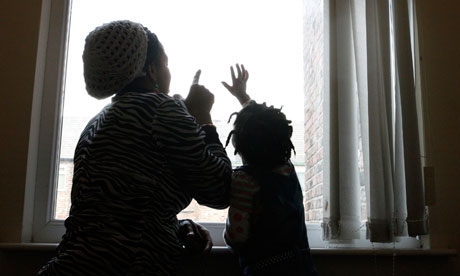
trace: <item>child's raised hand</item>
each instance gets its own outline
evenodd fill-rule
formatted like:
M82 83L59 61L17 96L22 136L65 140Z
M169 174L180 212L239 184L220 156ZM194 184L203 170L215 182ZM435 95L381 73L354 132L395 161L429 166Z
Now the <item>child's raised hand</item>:
M228 89L230 93L236 97L242 105L248 102L250 99L249 95L246 92L246 84L249 77L248 71L245 69L244 65L242 65L236 64L236 67L238 75L236 78L235 75L234 70L232 66L230 67L232 80L232 86L223 81L222 82L223 85Z

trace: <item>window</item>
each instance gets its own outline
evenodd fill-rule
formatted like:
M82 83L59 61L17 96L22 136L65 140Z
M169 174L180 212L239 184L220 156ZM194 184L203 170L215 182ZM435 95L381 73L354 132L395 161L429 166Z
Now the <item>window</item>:
M240 11L238 2L221 0L218 4L214 1L191 1L139 1L135 7L123 1L111 2L112 9L102 15L98 12L105 7L107 1L75 1L72 5L72 14L70 23L67 60L67 64L60 153L60 163L66 162L71 158L80 133L89 119L111 100L97 101L86 94L83 76L82 55L86 35L96 27L104 23L123 18L142 23L156 33L163 44L168 55L172 79L170 93L188 93L191 77L198 68L202 69L201 83L205 85L216 95L216 102L213 109L213 120L219 131L221 141L225 141L232 125L227 123L228 115L240 109L238 102L229 95L219 82L230 77L229 66L240 61L249 69L251 76L249 84L251 96L259 101L263 100L270 104L284 105L284 109L294 121L296 149L299 154L295 159L299 171L303 171L303 125L302 102L294 99L302 97L301 50L301 0L287 4L282 1L254 1L244 4L245 8ZM226 210L217 210L199 206L194 202L178 217L185 217L204 222L225 222ZM241 165L241 159L233 154L233 148L229 145L228 152L234 166ZM280 79L283 88L277 88L275 84L268 82L267 79ZM249 19L261 9L265 12L258 15L252 24ZM57 194L56 201L69 196L70 190L68 194ZM288 74L289 70L279 70L275 68L290 68L298 74ZM276 15L286 17L279 21L270 20ZM241 20L236 21L232 18L237 11ZM281 60L274 52L278 52L283 55ZM282 29L294 29L284 34ZM139 11L138 6L150 7ZM297 17L287 18L293 12ZM250 39L250 35L256 35L257 39ZM60 210L56 208L55 219L57 214ZM282 89L284 93L279 93L278 89Z
M81 56L86 35L96 27L112 20L127 19L141 23L157 34L169 57L169 66L172 74L171 93L187 94L195 70L202 69L201 82L217 96L213 111L213 119L223 142L233 126L227 122L229 114L240 109L238 104L221 85L220 81L230 79L229 66L239 62L246 66L250 74L248 92L257 101L280 106L294 125L293 141L297 154L292 158L304 193L305 213L311 247L325 247L329 245L321 240L322 231L319 223L323 221L323 169L324 151L322 143L324 135L322 85L324 81L323 63L324 39L324 12L323 0L285 1L281 0L227 1L198 0L192 1L137 1L135 5L128 1L110 1L111 9L107 10L105 5L108 0L78 1L58 1L44 0L39 51L39 57L45 62L42 68L36 67L44 74L40 99L34 102L35 114L40 116L39 144L36 162L36 181L27 193L35 195L34 213L30 223L33 227L29 238L36 242L58 242L64 231L63 222L69 209L74 149L80 133L88 120L98 112L109 100L97 101L86 94ZM200 207L195 201L178 216L207 223L216 245L223 245L222 231L227 212ZM359 230L363 239L356 242L345 242L334 246L349 246L366 247L373 246L364 238L365 228ZM361 216L363 223L366 216L366 192L361 185ZM230 144L227 151L235 167L242 162L234 153ZM406 240L406 246L416 248L419 244L416 240ZM361 163L363 158L361 150L356 153Z
M35 210L33 239L37 241L58 241L63 230L62 221L69 209L73 166L72 161L74 149L80 133L89 119L97 113L109 100L98 101L87 95L83 78L82 54L86 35L96 27L112 20L127 19L141 23L157 34L168 55L172 79L169 93L187 95L195 70L202 69L200 82L215 94L216 98L212 115L223 143L232 127L227 121L230 114L241 109L238 103L219 82L230 81L230 66L241 62L250 72L248 91L253 99L279 107L283 105L283 110L294 123L294 142L297 154L293 160L300 178L304 175L303 106L302 39L302 1L236 1L137 1L135 6L128 1L110 1L111 9L105 10L107 1L44 1L44 10L49 14L46 55L41 121L39 158L45 162L38 162L37 172L36 199ZM200 207L193 201L179 216L193 219L197 221L216 223L221 229L228 211ZM226 149L235 167L242 164L240 158L234 155L234 150L231 145ZM60 167L66 167L65 183L56 180L62 176Z

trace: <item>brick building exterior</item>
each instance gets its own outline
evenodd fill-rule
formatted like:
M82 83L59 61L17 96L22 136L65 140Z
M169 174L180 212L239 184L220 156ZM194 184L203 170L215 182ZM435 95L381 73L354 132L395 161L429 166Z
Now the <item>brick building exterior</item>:
M323 92L324 88L323 69L323 58L324 44L323 39L324 29L323 0L306 0L304 3L304 39L304 64L305 124L304 132L306 165L305 170L305 191L304 200L306 221L311 222L318 222L322 221L322 211L323 199L322 195L323 181L323 168L322 164L323 158Z
M304 0L304 13L303 17L304 29L304 81L305 103L305 155L306 159L305 178L305 191L304 200L306 221L316 223L322 222L323 192L323 143L324 131L323 127L324 123L323 118L324 68L324 8L322 0ZM360 174L361 210L361 220L363 221L367 218L366 201L366 193L363 179L364 175L362 146L359 142L359 150L358 154Z
M73 159L61 159L59 167L59 175L57 181L56 197L55 214L55 219L63 219L67 218L69 211L71 202L70 198L70 194L72 187L73 167L74 169L73 163Z

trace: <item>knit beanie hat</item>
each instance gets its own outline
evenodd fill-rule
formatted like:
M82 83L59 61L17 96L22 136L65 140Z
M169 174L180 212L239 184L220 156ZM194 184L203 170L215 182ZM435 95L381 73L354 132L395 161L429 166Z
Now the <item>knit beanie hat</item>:
M102 99L117 93L136 78L144 75L143 68L146 61L148 41L144 27L140 24L125 20L111 22L98 27L87 36L83 53L84 75L87 91L89 95L98 99Z

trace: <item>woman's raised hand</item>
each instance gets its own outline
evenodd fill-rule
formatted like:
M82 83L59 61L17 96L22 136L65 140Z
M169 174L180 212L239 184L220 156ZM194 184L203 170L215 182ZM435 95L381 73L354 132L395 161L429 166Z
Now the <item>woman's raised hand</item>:
M237 73L238 73L236 78L233 66L230 67L232 80L232 86L223 81L222 82L222 83L229 91L233 96L235 96L242 105L246 103L250 100L250 98L246 91L246 84L249 77L249 73L248 72L243 65L236 64Z
M214 95L206 88L202 85L198 85L201 72L201 70L198 70L194 77L193 82L188 95L184 102L190 114L196 118L197 123L201 125L206 124L212 124L210 112L214 103Z

